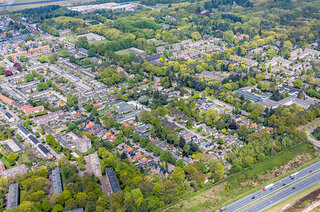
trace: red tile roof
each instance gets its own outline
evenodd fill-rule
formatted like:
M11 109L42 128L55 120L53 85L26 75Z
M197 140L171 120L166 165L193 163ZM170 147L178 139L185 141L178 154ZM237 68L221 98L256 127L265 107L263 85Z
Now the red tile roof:
M28 105L23 105L22 108L25 113L28 114L35 112L43 111L44 110L44 106L42 106L32 107Z
M93 122L89 122L87 125L88 129L89 128L93 127L94 123Z
M0 99L10 104L14 103L15 101L1 94L0 95Z

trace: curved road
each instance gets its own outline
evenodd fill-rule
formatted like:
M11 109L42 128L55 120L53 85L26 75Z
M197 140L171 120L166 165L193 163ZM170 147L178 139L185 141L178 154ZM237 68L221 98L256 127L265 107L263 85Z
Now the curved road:
M11 8L9 7L24 5L38 4L47 3L58 2L65 1L67 0L43 0L32 2L27 2L15 3L14 4L15 0L9 0L7 4L0 4L0 7L6 7L6 10L8 10Z
M320 161L317 162L305 168L300 170L297 172L273 183L273 186L272 186L265 191L261 189L245 197L230 204L226 206L226 210L224 211L230 212L239 211L244 208L248 206L253 204L259 200L265 198L269 195L273 194L274 192L287 187L291 184L297 183L297 181L301 179L310 175L313 176L313 172L320 171ZM295 175L296 176L292 177L291 176L295 174Z

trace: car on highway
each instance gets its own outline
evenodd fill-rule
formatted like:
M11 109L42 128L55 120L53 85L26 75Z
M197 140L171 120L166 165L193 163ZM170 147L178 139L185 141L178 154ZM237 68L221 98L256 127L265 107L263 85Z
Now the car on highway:
M285 186L286 184L285 183L281 186Z
M252 199L255 199L255 196L253 196Z
M291 188L294 189L295 189L295 187Z
M312 170L310 170L309 173L312 173Z

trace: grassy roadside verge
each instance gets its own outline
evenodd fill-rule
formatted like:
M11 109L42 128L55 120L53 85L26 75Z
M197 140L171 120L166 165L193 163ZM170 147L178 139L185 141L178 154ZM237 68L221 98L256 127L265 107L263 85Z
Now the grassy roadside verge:
M167 206L159 211L201 211L218 209L235 201L257 190L262 189L266 185L278 180L319 160L319 158L315 157L315 150L309 147L307 143L301 143L290 149L268 158L268 159L261 163L257 164L251 169L247 169L232 176L213 185L209 185L205 188L197 192L182 199L178 202ZM261 174L270 171L276 167L283 165L287 163L298 155L302 154L307 152L313 156L312 160L305 163L299 167L292 170L283 175L276 177L270 176L265 179L259 179ZM257 184L245 183L247 181L254 181L257 180ZM231 189L227 191L224 189L226 184Z
M319 188L320 188L320 183L317 184L295 195L280 203L272 207L265 212L268 212L279 211L287 205L292 203L297 200L305 196L315 190Z

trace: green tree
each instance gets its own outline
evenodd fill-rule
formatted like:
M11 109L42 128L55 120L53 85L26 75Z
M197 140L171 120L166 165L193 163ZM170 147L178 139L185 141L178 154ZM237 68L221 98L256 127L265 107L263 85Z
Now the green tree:
M58 204L54 206L52 211L55 212L63 212L64 210L63 206L59 204Z
M60 56L64 58L68 57L69 56L69 52L67 50L63 49L62 49L60 53Z
M67 105L70 107L74 106L77 102L78 104L78 100L76 96L71 94L72 93L68 93L67 96Z
M29 74L24 75L24 81L26 82L30 82L34 80L34 78L33 74L29 73Z
M294 87L298 88L302 87L303 83L300 79L296 79L296 81L295 79L293 83Z
M42 124L40 127L40 132L43 136L45 133L44 128Z
M218 179L222 179L224 176L224 168L222 164L222 163L219 162L219 164L218 162L215 168L215 173L218 178Z
M8 162L9 160L10 165L14 165L15 163L15 161L18 157L18 155L12 152L10 152L7 158Z
M27 61L27 57L26 57L22 55L23 56L19 56L21 57L19 58L21 62L26 62Z
M48 61L48 59L42 54L40 54L39 57L39 61L42 63L44 63Z
M174 181L177 183L185 180L185 174L184 170L180 167L175 167L175 168L171 175Z
M177 166L175 167L179 167L183 168L184 166L183 160L182 159L178 159L175 165Z
M41 91L47 90L48 89L48 85L44 82L40 82L37 86L37 90L40 92Z
M69 58L70 62L75 63L77 62L76 58L73 56L69 56Z

